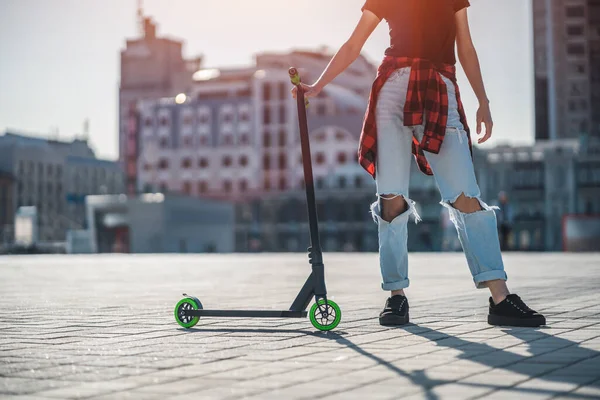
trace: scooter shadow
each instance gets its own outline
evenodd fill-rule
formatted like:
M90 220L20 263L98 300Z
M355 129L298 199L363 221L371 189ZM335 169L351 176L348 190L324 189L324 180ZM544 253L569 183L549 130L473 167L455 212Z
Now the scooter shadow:
M278 333L288 333L303 334L307 336L324 337L322 338L334 340L337 338L348 334L348 332L342 331L331 331L327 332L321 331L312 331L300 329L270 328L212 328L208 327L204 328L197 328L178 328L179 331L190 333L234 333L255 333L259 334Z

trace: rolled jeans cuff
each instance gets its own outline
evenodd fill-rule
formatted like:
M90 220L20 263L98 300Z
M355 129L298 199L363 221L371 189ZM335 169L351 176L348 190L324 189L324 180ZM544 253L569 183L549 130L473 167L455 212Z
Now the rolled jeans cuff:
M486 271L478 274L473 277L473 280L477 289L482 289L488 287L484 284L486 281L497 280L502 280L507 281L507 273L503 270L492 270L490 271Z
M409 280L408 278L400 281L390 282L385 282L381 285L383 290L386 291L391 291L400 290L409 287Z

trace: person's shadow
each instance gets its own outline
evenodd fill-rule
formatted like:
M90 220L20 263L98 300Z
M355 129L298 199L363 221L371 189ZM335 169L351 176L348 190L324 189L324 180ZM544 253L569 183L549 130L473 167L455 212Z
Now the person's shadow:
M473 342L452 336L436 330L412 324L395 329L402 329L435 342L440 346L461 351L458 359L466 359L489 367L526 375L521 382L533 377L552 382L571 384L571 389L558 390L552 389L553 385L546 388L541 385L532 385L528 387L516 387L512 385L469 382L457 382L457 380L433 379L427 378L427 369L411 372L404 371L393 364L360 348L345 337L332 335L330 338L385 366L399 375L410 379L425 390L427 398L432 400L439 398L431 389L439 385L453 383L473 387L489 388L491 390L509 390L518 398L519 393L528 394L554 395L572 390L581 385L592 383L595 387L600 387L600 352L583 347L577 343L567 339L547 334L542 329L520 328L505 328L501 331L524 341L528 348L528 355L512 352L508 349L499 349L483 342ZM570 397L585 399L599 397L592 395L568 393ZM407 357L406 362L411 362Z
M424 395L430 400L438 400L438 395L430 389L447 384L455 384L492 390L504 390L518 398L519 394L557 395L570 391L581 385L590 385L600 388L600 352L580 346L577 342L544 333L545 329L517 328L499 328L505 333L523 341L520 345L526 344L529 355L510 351L511 346L501 349L482 342L474 342L460 338L429 328L413 324L409 324L395 329L402 329L414 335L420 336L434 342L439 346L460 351L458 359L465 359L488 367L521 374L526 376L514 385L507 385L500 382L496 384L462 381L458 379L434 379L427 376L427 369L412 371L406 371L391 362L369 352L353 342L346 332L314 332L303 330L252 328L198 328L185 331L208 332L237 332L258 333L289 332L302 333L321 337L327 340L332 340L385 367L402 377L409 379L416 385L425 390ZM541 385L532 385L528 387L515 387L521 382L531 378L537 378L550 382L569 384L570 389L552 389L557 385L550 385L546 388ZM569 393L570 398L597 399L596 395ZM404 363L410 363L410 357L406 357ZM398 338L399 345L403 338Z

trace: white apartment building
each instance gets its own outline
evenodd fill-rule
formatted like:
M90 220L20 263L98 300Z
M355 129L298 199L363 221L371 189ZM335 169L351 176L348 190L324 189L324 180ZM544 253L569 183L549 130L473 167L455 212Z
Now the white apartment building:
M237 199L301 187L303 183L303 174L296 102L290 95L291 86L287 70L292 65L298 68L304 80L308 82L316 78L331 55L306 52L293 52L286 55L257 55L256 66L239 69L208 69L198 71L194 76L195 83L192 92L177 97L143 101L139 102L140 120L138 174L138 189L182 192L191 195ZM375 68L361 57L348 71L326 88L320 97L311 100L308 112L314 178L318 185L340 166L356 162L359 137L367 101L368 92L375 75ZM353 84L345 88L338 84L345 80Z

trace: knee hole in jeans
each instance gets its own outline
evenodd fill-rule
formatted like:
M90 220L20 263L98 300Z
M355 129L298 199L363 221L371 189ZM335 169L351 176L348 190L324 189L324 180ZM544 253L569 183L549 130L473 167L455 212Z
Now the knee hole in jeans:
M454 202L451 203L452 207L466 214L472 213L484 210L479 199L475 197L469 197L462 193L461 193Z
M478 211L482 211L484 209L481 204L481 200L476 197L471 197L467 196L462 192L454 201L449 204L459 211L465 214L471 214Z
M403 195L384 194L380 195L379 194L381 211L381 216L385 221L390 222L396 217L400 215L408 210L408 204L405 199Z

